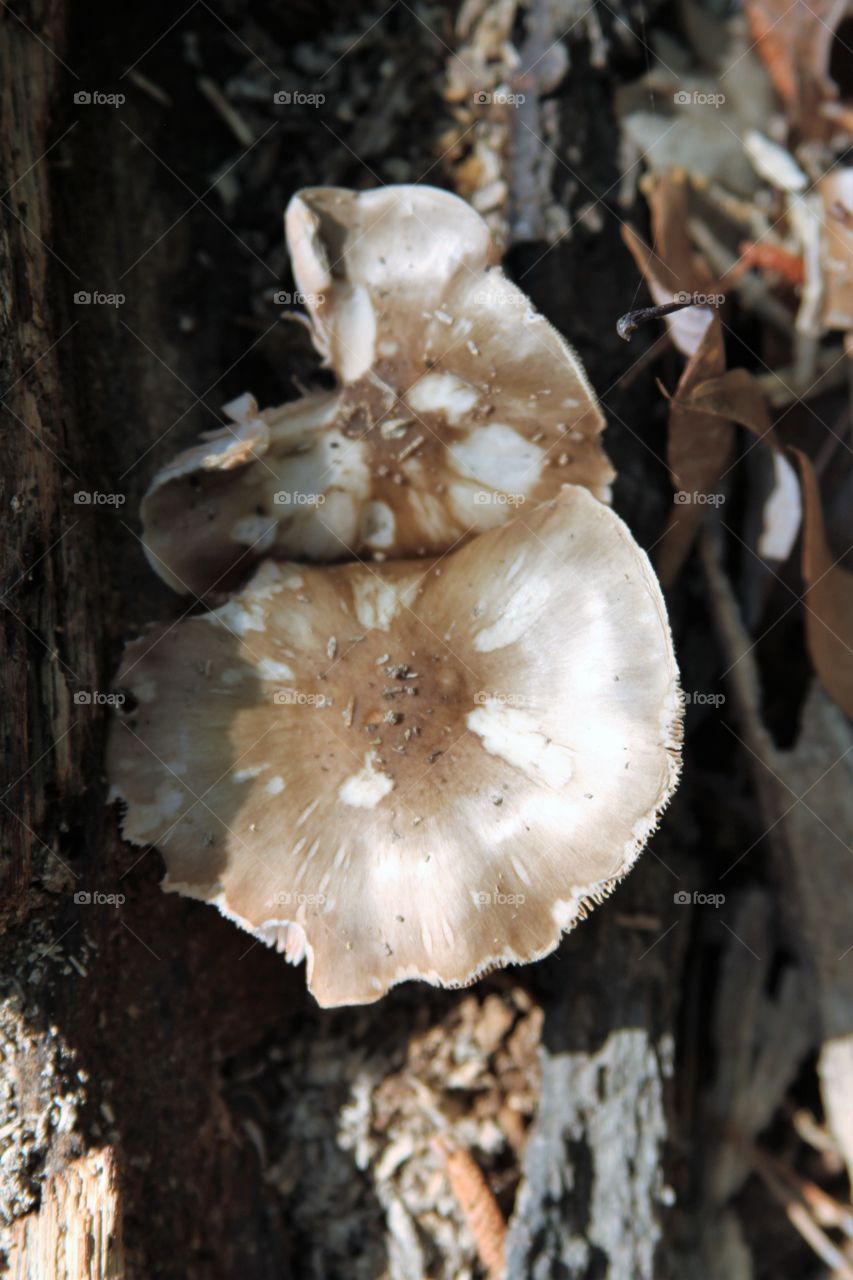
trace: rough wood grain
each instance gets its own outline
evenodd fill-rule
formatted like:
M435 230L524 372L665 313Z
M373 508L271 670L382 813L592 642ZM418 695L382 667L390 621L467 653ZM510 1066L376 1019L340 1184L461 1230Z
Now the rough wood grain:
M108 1147L87 1154L51 1177L45 1185L39 1210L16 1223L13 1232L10 1256L12 1280L121 1280L126 1276L119 1193L117 1188L114 1155Z
M93 644L85 619L96 603L96 586L85 540L68 536L77 478L59 364L62 333L49 294L55 271L65 271L55 256L53 219L47 178L53 141L51 113L63 46L65 5L35 2L21 19L6 5L0 13L0 87L4 127L0 132L0 171L4 177L0 217L0 491L3 580L0 637L4 657L0 711L5 768L0 807L0 919L22 919L31 906L30 875L61 875L59 814L49 799L82 795L88 770L92 768L92 722L74 702L74 690L92 685Z

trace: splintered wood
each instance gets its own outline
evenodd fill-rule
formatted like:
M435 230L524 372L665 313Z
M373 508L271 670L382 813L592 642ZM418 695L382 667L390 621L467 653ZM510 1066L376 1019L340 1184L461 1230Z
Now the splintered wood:
M11 1280L123 1280L125 1269L120 1210L113 1154L110 1147L88 1153L48 1179L44 1186L40 1209L14 1223L9 1256Z

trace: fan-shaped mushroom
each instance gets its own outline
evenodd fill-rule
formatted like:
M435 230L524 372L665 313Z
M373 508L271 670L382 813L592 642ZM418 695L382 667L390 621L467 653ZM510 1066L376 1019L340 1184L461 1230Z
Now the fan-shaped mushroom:
M159 844L169 871L163 887L215 903L224 914L296 960L307 957L309 987L322 1005L371 1002L405 978L458 987L496 966L539 959L630 869L673 791L679 769L681 698L663 599L647 559L622 522L583 488L568 485L555 499L471 541L441 562L310 567L266 561L242 591L218 610L154 630L127 648L119 680L137 703L114 728L109 755L115 797L126 800L123 832L132 842Z
M604 420L577 356L494 263L488 229L479 215L457 197L429 186L393 186L357 194L337 187L305 189L289 203L285 228L297 283L307 306L315 345L338 378L338 388L261 412L250 395L225 408L236 424L212 433L157 474L143 503L144 539L153 568L175 589L203 594L234 581L232 570L268 555L332 562L356 554L386 558L439 554L467 535L503 523L520 500L537 501L553 496L563 482L580 483L605 500L613 473L599 442Z

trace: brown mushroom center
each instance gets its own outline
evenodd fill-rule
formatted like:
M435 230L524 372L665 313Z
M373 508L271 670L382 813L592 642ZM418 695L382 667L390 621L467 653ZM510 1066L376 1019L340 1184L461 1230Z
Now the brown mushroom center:
M449 425L447 415L438 408L413 410L396 388L403 390L416 384L419 375L429 370L428 364L421 369L408 364L402 369L383 361L377 367L375 381L362 380L343 389L341 406L344 435L351 439L368 441L370 447L372 467L376 474L399 486L408 484L412 460L418 460L430 467L445 467L444 447L456 437ZM470 423L486 422L492 409L487 396L478 394L478 411L470 414Z
M365 747L376 752L377 763L394 776L420 773L425 765L433 764L465 731L465 716L473 704L474 685L456 656L436 645L413 647L388 634L371 632L361 638L341 639L336 644L336 657L318 677L317 691L328 701L323 714L340 714L344 732L356 753L363 754Z

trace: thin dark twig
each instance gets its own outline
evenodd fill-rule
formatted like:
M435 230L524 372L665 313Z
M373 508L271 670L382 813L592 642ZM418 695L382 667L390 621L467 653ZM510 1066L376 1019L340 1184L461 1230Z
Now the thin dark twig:
M623 340L629 341L638 327L653 320L661 318L690 306L699 305L690 301L683 301L646 307L630 311L622 316L618 321L616 327L617 332Z

